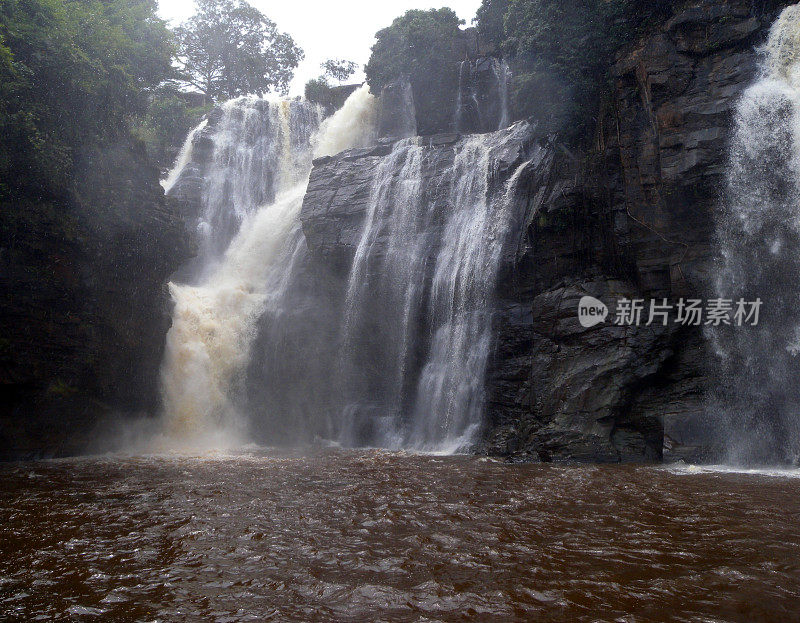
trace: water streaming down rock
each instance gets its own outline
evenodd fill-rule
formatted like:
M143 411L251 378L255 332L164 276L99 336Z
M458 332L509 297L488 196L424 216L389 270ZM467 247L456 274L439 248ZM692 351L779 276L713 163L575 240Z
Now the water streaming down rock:
M521 164L520 140L530 132L523 122L506 131L465 137L447 149L433 149L422 139L400 140L376 170L367 218L356 251L344 306L342 378L343 401L340 436L345 443L408 447L423 450L453 451L468 447L481 423L485 369L491 345L491 320L497 268L512 218L513 196L518 175L513 175L507 185L497 183L499 168Z
M714 288L716 295L736 302L742 298L747 301L764 300L758 327L725 327L710 332L716 355L717 390L709 408L721 418L722 443L733 462L794 462L800 460L800 337L800 4L786 8L773 26L765 48L760 76L739 100L730 150L725 201L717 223L721 257L718 276Z
M167 433L174 438L217 444L241 440L247 427L239 407L257 321L267 315L279 314L302 241L298 217L312 161L312 137L319 127L320 115L317 107L300 101L276 102L248 96L227 103L215 112L206 129L206 140L212 143L211 157L195 168L204 171L199 202L202 209L197 226L205 243L200 255L199 276L192 285L169 284L175 305L163 370L163 391ZM338 119L327 120L316 144L348 147L368 140L373 129L367 104L347 104ZM370 101L371 96L362 89L352 99ZM344 122L342 116L358 117L362 121Z
M178 155L177 159L168 175L169 176L160 182L166 194L170 192L192 157L195 141L199 133L202 132L208 123L208 119L203 119L200 124L191 130L184 142Z
M506 61L491 57L472 61L466 60L461 63L459 70L459 85L453 124L456 131L461 133L488 132L505 128L510 124L509 96L510 69Z
M502 58L499 62L495 62L493 66L497 80L500 100L500 105L501 109L498 130L509 126L511 118L510 114L509 95L509 88L511 77L511 70L506 60Z
M301 444L322 436L349 445L371 445L445 451L468 447L482 421L484 372L491 347L491 327L496 273L512 217L516 181L522 170L529 128L524 122L500 132L441 140L415 137L343 153L344 162L367 155L377 164L363 180L373 188L346 283L336 276L337 268L311 257L299 214L313 155L325 158L343 149L368 146L375 141L375 110L372 96L364 86L313 135L319 121L315 110L302 102L272 103L253 97L226 103L192 139L192 152L182 160L187 179L178 173L171 194L197 207L199 228L209 240L191 285L170 284L176 306L163 371L164 402L169 429L175 437L191 439L198 431L218 446L220 433L278 446ZM334 190L343 201L359 188L343 183ZM223 253L215 252L232 235Z
M454 209L445 226L443 244L437 257L428 312L434 329L428 358L419 381L409 440L412 446L421 448L442 447L455 450L467 446L474 438L482 421L486 364L492 345L492 318L497 274L500 260L514 216L514 203L518 180L527 163L519 165L501 192L492 193L491 184L496 154L490 141L479 135L468 138L456 154L453 170L452 198Z

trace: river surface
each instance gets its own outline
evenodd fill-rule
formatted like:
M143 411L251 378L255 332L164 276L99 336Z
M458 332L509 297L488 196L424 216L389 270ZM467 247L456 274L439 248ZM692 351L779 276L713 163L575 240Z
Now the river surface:
M318 450L304 456L264 451L197 457L100 457L0 465L0 620L232 621L800 621L800 479L795 472L738 472L691 468L510 465L473 457L444 457L370 451Z

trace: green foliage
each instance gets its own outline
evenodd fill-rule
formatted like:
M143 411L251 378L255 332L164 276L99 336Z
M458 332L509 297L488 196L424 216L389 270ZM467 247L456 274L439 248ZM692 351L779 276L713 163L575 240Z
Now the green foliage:
M510 0L483 0L481 5L476 12L476 16L473 21L476 25L480 34L485 40L490 42L497 46L501 46L505 39L505 16L508 11Z
M310 80L306 83L304 91L305 99L310 102L319 104L327 109L332 105L332 88L324 77L314 79Z
M62 196L70 190L73 164L78 150L112 139L126 131L128 118L145 110L147 102L145 90L170 75L172 50L170 35L163 22L155 17L156 3L151 0L1 0L0 7L0 176L4 183L0 190L7 195L18 189L36 195Z
M333 86L330 81L342 83L355 73L357 66L355 62L345 60L329 59L321 64L324 73L317 78L308 81L305 86L305 100L318 104L324 108L327 114L331 114L342 106L346 97L353 91L343 86Z
M149 156L161 169L165 169L171 165L175 159L182 143L188 133L211 109L211 104L203 105L192 105L190 95L180 91L170 84L164 84L154 91L146 113L137 119L132 125L135 136L144 142Z
M243 0L197 0L197 13L176 31L180 44L178 59L183 71L183 79L214 99L230 98L247 93L263 94L274 90L283 94L287 92L294 70L303 58L303 52L289 35L278 31L276 24Z
M418 132L423 135L444 131L452 125L453 112L458 92L458 67L464 56L463 34L459 27L463 22L450 8L426 10L410 10L376 34L377 42L373 47L371 57L365 69L367 80L373 93L379 95L383 87L399 79L408 79L412 88L416 113Z
M305 97L307 101L318 104L323 108L326 115L332 114L341 108L347 99L357 87L356 85L339 85L333 86L323 77L310 80L305 86Z
M609 70L618 51L634 39L644 24L666 18L672 8L673 0L484 0L477 17L478 31L513 60L515 79L513 98L515 117L533 115L549 129L561 129L569 124L576 132L588 124L597 108L597 101L609 81Z
M344 82L354 74L358 66L355 62L347 60L335 59L329 59L321 64L324 78L334 80L340 83Z
M371 57L365 69L368 82L373 93L379 93L382 88L399 77L405 75L411 79L412 83L433 80L442 75L443 71L450 65L449 61L458 61L456 43L460 35L459 26L464 22L449 8L426 10L410 10L400 17L395 19L390 26L381 30L376 34L377 42L373 47Z

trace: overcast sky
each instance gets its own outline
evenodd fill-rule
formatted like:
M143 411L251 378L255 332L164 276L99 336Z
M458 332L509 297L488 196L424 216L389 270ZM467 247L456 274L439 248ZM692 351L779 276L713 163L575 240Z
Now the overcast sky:
M279 29L290 34L305 52L305 59L296 72L292 88L292 95L301 94L306 81L321 74L320 63L329 58L341 58L354 61L363 66L368 60L375 32L391 23L393 19L409 9L427 9L448 6L470 25L481 0L250 0L251 4L260 10L277 24ZM161 17L176 25L192 15L194 7L193 0L159 0ZM354 80L359 81L364 77L360 71Z

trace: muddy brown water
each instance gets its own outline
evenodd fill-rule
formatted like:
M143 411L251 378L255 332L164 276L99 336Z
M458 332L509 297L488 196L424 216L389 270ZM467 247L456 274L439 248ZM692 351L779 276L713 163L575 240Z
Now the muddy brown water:
M510 465L473 457L422 456L376 451L325 451L305 455L269 452L193 457L100 457L0 465L0 620L238 621L800 621L800 475L796 472L735 472L689 468Z

